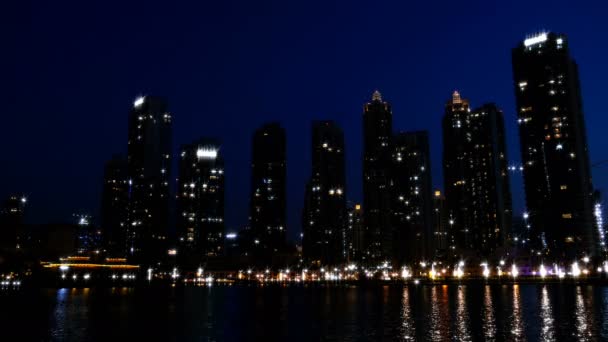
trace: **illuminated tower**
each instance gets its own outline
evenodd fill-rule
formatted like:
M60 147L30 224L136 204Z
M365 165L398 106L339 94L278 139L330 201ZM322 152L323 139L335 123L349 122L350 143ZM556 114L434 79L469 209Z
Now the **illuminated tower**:
M534 247L555 258L571 258L579 254L596 253L598 239L594 227L591 175L577 64L570 55L566 35L551 33L542 33L525 40L512 50L513 75L518 117L526 200Z
M195 252L197 256L212 257L223 254L224 232L224 170L223 159L220 152L220 144L217 140L204 138L191 144L182 146L180 152L179 174L177 195L178 207L178 232L180 245L184 246L186 252Z
M463 99L455 92L451 101L448 101L443 121L444 145L444 176L448 216L451 233L459 253L488 257L505 247L511 230L512 209L508 170L503 113L493 104L487 104L470 112L468 101Z
M135 100L129 119L128 163L129 189L129 209L127 243L128 251L132 256L148 262L157 259L166 253L166 246L169 224L169 188L171 165L171 131L172 115L168 112L166 102L159 97L145 96Z
M428 132L424 131L404 132L393 135L392 198L391 206L394 231L394 257L400 265L412 263L430 259L433 255L433 239L432 210L433 206L432 187L430 168L430 152Z
M312 123L312 173L310 181L307 185L305 207L303 218L303 251L305 259L325 265L334 265L345 259L347 252L343 243L345 239L346 211L345 188L344 139L342 130L332 121L317 121Z
M372 96L372 101L364 105L363 124L363 202L365 232L364 251L367 261L374 262L388 260L392 257L393 235L390 206L391 198L390 185L391 155L392 115L390 104L383 101L380 93L376 90Z
M254 132L252 150L252 172L250 206L250 222L253 238L253 243L254 254L266 256L265 262L276 253L282 251L285 244L286 232L286 137L285 130L277 123L271 123L263 126Z

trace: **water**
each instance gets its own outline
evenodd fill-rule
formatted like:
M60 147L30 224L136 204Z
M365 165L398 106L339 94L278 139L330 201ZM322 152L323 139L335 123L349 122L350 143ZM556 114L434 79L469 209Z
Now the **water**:
M248 341L252 340L327 341L427 340L438 341L587 341L608 340L608 287L580 285L481 285L393 286L372 285L368 286L226 286L171 288L57 289L0 292L0 333L18 340L65 340L200 341Z

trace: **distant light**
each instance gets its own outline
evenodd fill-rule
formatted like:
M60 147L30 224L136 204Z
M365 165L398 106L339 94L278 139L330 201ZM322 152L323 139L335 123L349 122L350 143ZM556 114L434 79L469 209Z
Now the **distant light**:
M556 150L562 150L563 149L563 145L561 144L557 144L556 146Z
M22 203L26 203L27 202L27 198L26 197L22 197L21 200Z
M558 45L562 45L563 43L563 39L561 38L557 38L556 41Z
M135 106L133 107L138 107L142 105L144 103L145 99L145 97L141 96L137 98L136 99L133 104Z
M59 269L62 271L66 271L70 268L69 267L68 265L63 265L59 266Z
M226 239L232 240L237 238L237 234L235 233L229 233L225 235Z
M217 150L213 149L205 148L199 148L196 153L196 154L198 158L213 159L217 158L218 153Z
M175 249L171 249L169 250L168 251L168 255L175 255L177 254L177 250Z
M533 45L541 43L547 41L548 38L547 33L542 33L538 35L524 40L524 46L528 47Z

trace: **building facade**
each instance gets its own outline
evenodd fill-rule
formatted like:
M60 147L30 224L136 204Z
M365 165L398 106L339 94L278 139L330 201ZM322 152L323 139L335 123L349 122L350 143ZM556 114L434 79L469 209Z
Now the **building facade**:
M380 93L376 90L372 96L372 101L364 105L363 122L363 202L365 233L364 250L368 263L390 260L393 250L393 232L390 207L391 201L391 192L390 188L392 159L391 141L392 133L392 113L390 104L384 101Z
M284 249L286 236L286 132L278 123L269 123L256 130L253 136L252 153L252 170L250 204L250 224L253 240L251 244L254 254L266 256L266 260Z
M444 176L448 215L451 233L458 253L475 256L485 257L493 255L506 247L511 228L512 210L503 114L494 104L487 104L471 112L467 101L456 92L447 104L443 121L444 145Z
M127 159L120 155L115 155L104 165L104 175L102 191L101 216L101 224L105 245L111 255L126 256L127 252L127 231L128 209L129 198L128 169Z
M432 220L433 200L430 161L430 152L428 131L417 131L394 134L392 141L393 152L392 183L391 208L394 232L393 259L400 265L409 264L430 259L433 255L433 229Z
M527 38L512 50L513 75L517 110L526 200L533 245L537 253L556 259L570 258L584 254L596 254L598 247L594 225L591 174L578 71L578 66L570 54L567 36L559 34L543 33Z
M172 161L171 154L172 149L171 138L172 116L168 111L167 104L162 98L150 96L136 98L129 117L128 162L129 207L128 220L127 243L128 253L133 257L149 262L166 253L167 242L169 229L169 213L171 166Z
M180 155L177 200L178 216L177 220L179 243L184 251L190 253L194 252L199 257L216 257L223 254L224 244L224 164L219 141L215 139L204 138L187 145L183 145L180 149Z
M306 260L322 265L335 265L345 260L347 251L344 245L347 216L346 207L346 190L344 148L344 136L342 131L333 121L314 121L312 125L312 168L311 177L306 189L303 222L303 255Z

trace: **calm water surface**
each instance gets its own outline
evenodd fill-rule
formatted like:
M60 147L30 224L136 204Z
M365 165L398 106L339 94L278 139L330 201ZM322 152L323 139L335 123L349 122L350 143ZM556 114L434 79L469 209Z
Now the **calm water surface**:
M589 341L608 340L608 287L564 285L479 285L398 286L266 286L224 286L175 288L54 289L34 291L0 291L0 328L4 336L18 336L15 340L23 340L176 341L246 341L250 340L341 341L411 340L416 341Z

